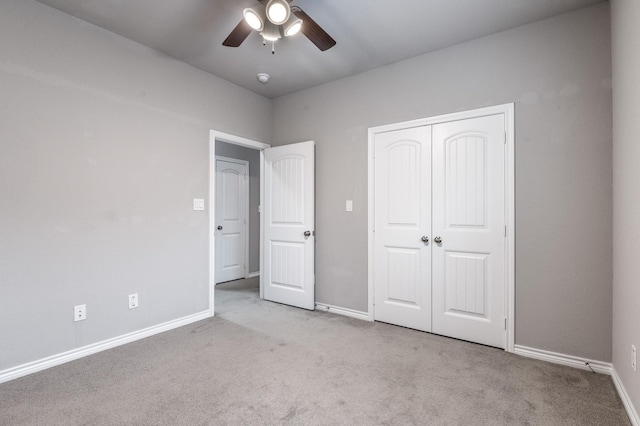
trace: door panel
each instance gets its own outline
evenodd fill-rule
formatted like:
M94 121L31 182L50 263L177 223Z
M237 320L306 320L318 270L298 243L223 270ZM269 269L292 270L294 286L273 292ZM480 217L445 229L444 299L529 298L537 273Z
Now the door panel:
M217 283L246 277L246 205L247 201L246 186L247 164L217 159L216 164L216 228L221 228L215 230L216 256L215 264L216 270L215 277Z
M431 324L431 245L421 241L422 236L430 236L431 208L430 192L431 182L430 127L420 127L377 134L375 138L375 249L375 305L374 314L375 320L396 324L430 332Z
M486 276L488 255L483 254L446 252L445 269L447 272L445 285L446 291L445 307L447 312L456 312L460 314L467 314L475 316L483 316L486 312L486 307L487 281Z
M264 202L265 249L263 263L264 299L312 310L315 309L314 230L314 142L306 142L265 149Z
M506 346L505 313L505 179L504 115L489 116L433 125L433 236L442 238L442 243L433 245L433 311L432 315L433 332L502 348Z

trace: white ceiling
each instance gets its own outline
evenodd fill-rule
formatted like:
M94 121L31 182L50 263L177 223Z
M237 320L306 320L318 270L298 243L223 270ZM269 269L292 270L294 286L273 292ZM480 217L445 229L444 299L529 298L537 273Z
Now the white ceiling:
M239 48L224 47L221 43L242 18L242 9L256 5L256 0L37 0L43 3L147 46L267 97L273 98L480 37L599 3L604 0L303 0L294 0L292 4L300 7L337 41L336 46L323 53L301 34L276 42L276 53L272 56L270 47L262 46L262 37L253 32ZM272 75L266 86L258 82L256 76L260 71Z

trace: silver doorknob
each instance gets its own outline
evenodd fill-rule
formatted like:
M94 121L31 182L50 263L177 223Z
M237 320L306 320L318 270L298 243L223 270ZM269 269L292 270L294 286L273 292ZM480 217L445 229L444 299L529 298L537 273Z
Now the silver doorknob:
M311 235L311 231L305 231L304 234L305 237L310 237Z
M437 236L439 237L435 237L434 239L434 242L438 244L442 243L442 241L441 237Z
M218 226L217 228L218 230L222 230L224 228L222 226Z
M427 236L423 236L422 235L421 240L424 243L428 243L429 241L429 237Z

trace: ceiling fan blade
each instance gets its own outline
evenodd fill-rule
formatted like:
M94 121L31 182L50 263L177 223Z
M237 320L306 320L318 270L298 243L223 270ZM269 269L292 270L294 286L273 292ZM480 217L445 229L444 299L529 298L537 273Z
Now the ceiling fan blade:
M295 16L301 19L303 23L300 31L323 52L336 45L336 41L300 8L294 5L291 9Z
M224 40L222 44L229 47L236 47L240 46L243 42L249 35L252 31L252 29L243 18L238 25L232 30L228 37Z

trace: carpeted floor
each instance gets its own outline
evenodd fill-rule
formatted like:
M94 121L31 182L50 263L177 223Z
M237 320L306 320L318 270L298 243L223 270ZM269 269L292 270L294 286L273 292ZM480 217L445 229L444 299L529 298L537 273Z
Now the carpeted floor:
M222 284L216 289L216 317L104 352L0 385L0 425L249 425L282 424L305 425L330 424L369 425L388 424L457 425L630 425L610 377L529 359L495 349L380 323L371 323L327 313L306 311L259 300L257 278Z

